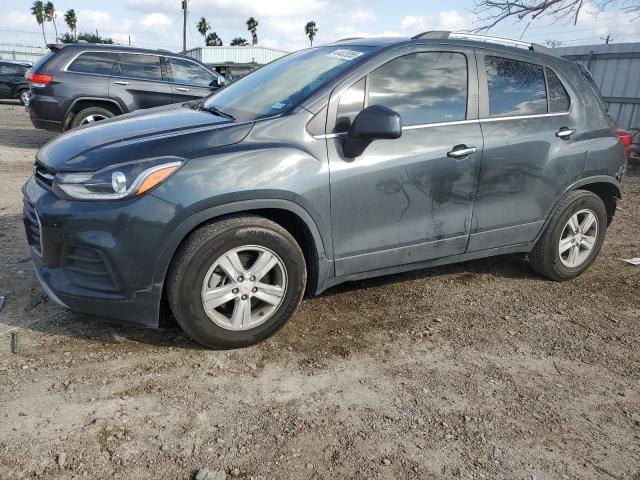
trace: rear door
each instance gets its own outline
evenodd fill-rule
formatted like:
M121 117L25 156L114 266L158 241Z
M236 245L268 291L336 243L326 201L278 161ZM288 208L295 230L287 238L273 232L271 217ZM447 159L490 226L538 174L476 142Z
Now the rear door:
M173 91L173 102L176 103L204 97L210 94L218 88L217 76L197 63L183 58L171 57L166 57L167 65Z
M126 52L121 52L119 56L119 63L114 76L110 81L109 96L118 99L126 107L126 111L132 111L146 108L150 108L173 103L172 90L168 77L164 70L162 58L158 55Z
M561 76L561 71L530 58L515 54L491 53L478 53L478 68L480 84L480 121L485 143L468 251L484 250L498 247L529 243L535 239L556 200L568 186L581 176L585 164L588 148L583 109L578 96Z

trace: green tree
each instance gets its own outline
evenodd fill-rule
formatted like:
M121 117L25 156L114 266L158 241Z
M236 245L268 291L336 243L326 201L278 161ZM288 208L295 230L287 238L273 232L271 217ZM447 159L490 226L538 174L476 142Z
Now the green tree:
M58 37L57 26L55 21L56 15L54 4L50 1L44 5L44 12L45 20L49 22L53 22L54 27L55 31L55 42L58 42Z
M44 6L42 1L36 0L33 4L31 8L31 13L36 19L37 23L41 26L42 30L43 37L45 45L47 44L46 35L45 36L44 25L45 19Z
M314 39L316 35L318 30L316 27L316 23L313 21L309 21L305 26L305 32L310 41L310 45L313 46L313 39Z
M73 34L74 39L77 40L77 17L75 13L74 9L70 9L65 13L64 18L64 20L66 24Z
M248 46L249 44L247 40L243 38L239 37L237 37L233 39L230 44L232 46Z
M222 46L223 44L222 39L218 36L216 32L212 32L207 35L206 40L206 46Z
M211 29L210 24L206 21L205 17L201 17L201 18L197 25L197 31L202 35L205 40L205 45L207 41L207 32Z
M246 23L248 31L252 34L252 43L253 45L257 45L258 43L257 28L259 24L254 18L255 17L250 17L247 21Z

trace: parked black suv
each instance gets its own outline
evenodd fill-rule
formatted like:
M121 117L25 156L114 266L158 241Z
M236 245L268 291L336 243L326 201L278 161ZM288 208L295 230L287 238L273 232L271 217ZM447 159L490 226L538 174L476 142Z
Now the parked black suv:
M601 98L576 64L549 54L544 47L506 40L528 48L506 46L478 35L429 32L411 39L354 39L290 54L267 65L205 99L128 114L58 136L37 152L34 175L23 187L25 227L37 276L52 299L74 310L156 328L163 296L186 332L207 347L250 345L273 334L293 315L305 291L317 294L341 282L509 253L526 254L533 269L557 282L578 277L596 258L617 208L632 135L617 129ZM595 271L589 281L602 281Z
M0 60L0 98L5 99L18 99L23 105L28 103L29 95L29 87L24 75L31 66L29 62L25 62L6 60Z
M206 96L224 84L225 78L194 59L160 50L149 50L129 47L86 44L49 44L50 52L37 61L27 73L31 94L27 109L34 127L55 131L62 131L136 110L186 101Z

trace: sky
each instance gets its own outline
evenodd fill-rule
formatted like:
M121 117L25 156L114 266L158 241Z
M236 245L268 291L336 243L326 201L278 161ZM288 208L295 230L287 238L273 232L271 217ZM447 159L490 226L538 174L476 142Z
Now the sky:
M466 30L482 26L472 14L473 0L446 1L442 0L210 0L189 0L187 35L187 49L203 45L205 39L195 30L200 17L204 16L226 45L235 37L252 38L244 23L251 15L259 22L258 31L259 45L289 51L306 47L310 44L304 33L304 25L311 20L316 22L318 33L314 43L318 45L347 37L362 36L409 36L427 30ZM60 34L68 30L63 20L64 12L73 7L78 17L78 32L98 30L100 35L110 37L118 43L128 44L130 37L132 45L180 51L182 47L182 21L181 0L53 0L57 13L57 26ZM538 19L527 26L528 20L505 23L493 28L490 34L526 40L543 44L547 40L561 41L564 46L605 43L601 38L610 35L613 43L640 42L640 17L613 9L597 15L584 11L575 27L572 22ZM5 20L0 26L0 42L36 46L44 45L41 29L30 12L31 0L1 0L0 13ZM45 29L49 43L55 38L53 25L47 22Z

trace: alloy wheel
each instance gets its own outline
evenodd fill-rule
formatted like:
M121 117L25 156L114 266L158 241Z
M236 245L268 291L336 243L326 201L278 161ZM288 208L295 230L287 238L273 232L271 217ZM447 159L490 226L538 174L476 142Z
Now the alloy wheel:
M107 119L107 117L103 115L98 114L88 115L85 119L84 118L80 124L81 125L83 125L88 124Z
M209 269L204 278L201 291L201 299L205 313L216 325L229 330L249 330L267 321L277 310L284 298L287 286L287 274L284 262L272 251L262 246L248 245L235 248L220 256Z
M597 217L593 211L587 209L583 209L571 216L565 225L560 237L558 252L561 263L565 266L571 268L576 268L583 264L590 256L597 242L598 234L598 221Z

